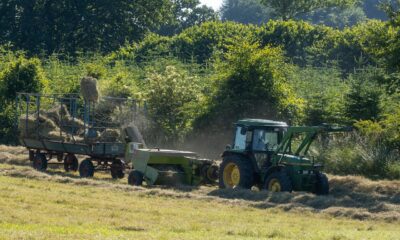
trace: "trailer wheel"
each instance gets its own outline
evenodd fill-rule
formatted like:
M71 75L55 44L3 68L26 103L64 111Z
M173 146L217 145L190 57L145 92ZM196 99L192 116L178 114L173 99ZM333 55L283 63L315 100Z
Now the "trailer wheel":
M47 160L45 154L41 153L36 153L33 159L33 168L39 171L46 171L47 167Z
M66 172L73 171L75 171L74 172L78 170L78 164L79 166L78 160L74 154L67 154L64 159L64 168Z
M114 160L112 164L111 165L111 175L113 179L121 179L123 178L125 174L124 175L125 163L120 160Z
M134 186L141 186L143 182L143 177L144 179L143 173L140 172L136 170L132 170L134 171L131 171L128 177L128 184Z
M267 178L263 187L267 190L271 192L292 192L293 188L291 181L289 177L285 171L281 171L277 172L274 172L270 175Z
M315 191L314 193L318 195L328 195L329 193L329 182L327 177L326 174L325 174L318 172L316 175L316 182Z
M84 162L83 160L79 166L79 171L80 177L85 178L90 178L94 176L94 167L92 161L89 159L85 159Z

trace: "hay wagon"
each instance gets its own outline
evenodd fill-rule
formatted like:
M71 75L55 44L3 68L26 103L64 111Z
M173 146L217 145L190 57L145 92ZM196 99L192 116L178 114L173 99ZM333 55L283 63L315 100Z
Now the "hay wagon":
M110 171L113 178L124 178L124 170L128 167L123 160L127 141L140 141L140 136L134 135L138 132L136 126L130 127L132 122L139 122L144 110L137 101L131 99L103 97L96 101L88 101L75 94L65 95L46 95L31 93L18 93L16 101L17 124L20 143L29 150L29 158L34 168L44 172L49 164L58 164L63 165L66 171L79 171L80 177L92 177L95 171ZM85 156L84 160L79 163L78 156Z

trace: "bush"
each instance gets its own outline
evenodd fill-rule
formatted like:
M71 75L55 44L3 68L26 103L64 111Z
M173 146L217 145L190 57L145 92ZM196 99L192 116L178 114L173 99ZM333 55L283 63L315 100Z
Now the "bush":
M352 79L351 90L346 96L345 102L346 104L346 114L350 119L359 120L378 120L381 116L382 111L381 102L384 93L377 83L376 83L367 78L362 76L355 79Z
M182 141L185 136L192 128L192 122L201 111L202 95L198 77L189 74L189 72L180 66L175 65L173 66L165 66L163 70L148 72L145 88L145 98L147 102L148 111L153 122L154 122L152 138L160 144L174 145Z
M290 84L298 96L304 99L305 103L305 114L303 123L307 125L319 125L323 123L334 124L341 124L347 122L347 119L344 115L344 108L345 104L344 97L349 90L348 84L343 80L342 75L339 69L334 67L328 68L319 68L307 67L303 68L297 67L290 76Z
M209 107L206 114L202 116L197 122L197 128L201 128L211 122L214 127L219 130L225 129L238 119L243 117L250 118L291 119L296 121L300 118L303 108L303 103L301 99L296 96L288 82L287 73L291 71L291 65L285 63L282 51L278 48L269 48L271 47L259 48L259 44L239 43L235 46L230 48L229 52L222 57L226 60L217 64L215 70L215 91L209 99Z
M2 101L8 102L12 102L15 100L17 92L33 92L40 93L47 85L47 81L45 77L43 69L42 69L40 60L35 58L27 59L21 56L14 61L9 62L4 70L0 74L0 89Z
M11 105L4 105L0 106L0 143L10 145L17 144L18 142L18 136L16 126L15 124L17 123L16 114L14 104L9 104Z
M356 133L340 139L335 139L325 148L320 146L318 152L319 158L323 161L326 171L333 174L342 175L360 175L374 179L399 179L400 175L399 166L399 151L394 149L387 145L381 135L367 136Z

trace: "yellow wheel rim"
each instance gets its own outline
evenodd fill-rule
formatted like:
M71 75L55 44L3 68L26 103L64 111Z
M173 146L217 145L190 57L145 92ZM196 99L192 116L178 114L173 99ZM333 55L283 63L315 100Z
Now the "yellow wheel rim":
M272 192L281 192L281 185L278 179L271 179L269 183L268 184L268 190Z
M240 181L240 171L238 166L234 163L228 163L223 170L223 177L224 183L227 188L233 188L239 185Z

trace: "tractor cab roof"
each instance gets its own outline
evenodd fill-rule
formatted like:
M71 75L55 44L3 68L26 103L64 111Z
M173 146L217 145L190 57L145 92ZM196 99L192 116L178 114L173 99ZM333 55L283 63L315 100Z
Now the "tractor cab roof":
M275 121L262 119L242 119L237 122L236 125L250 127L288 127L288 124L284 122Z

